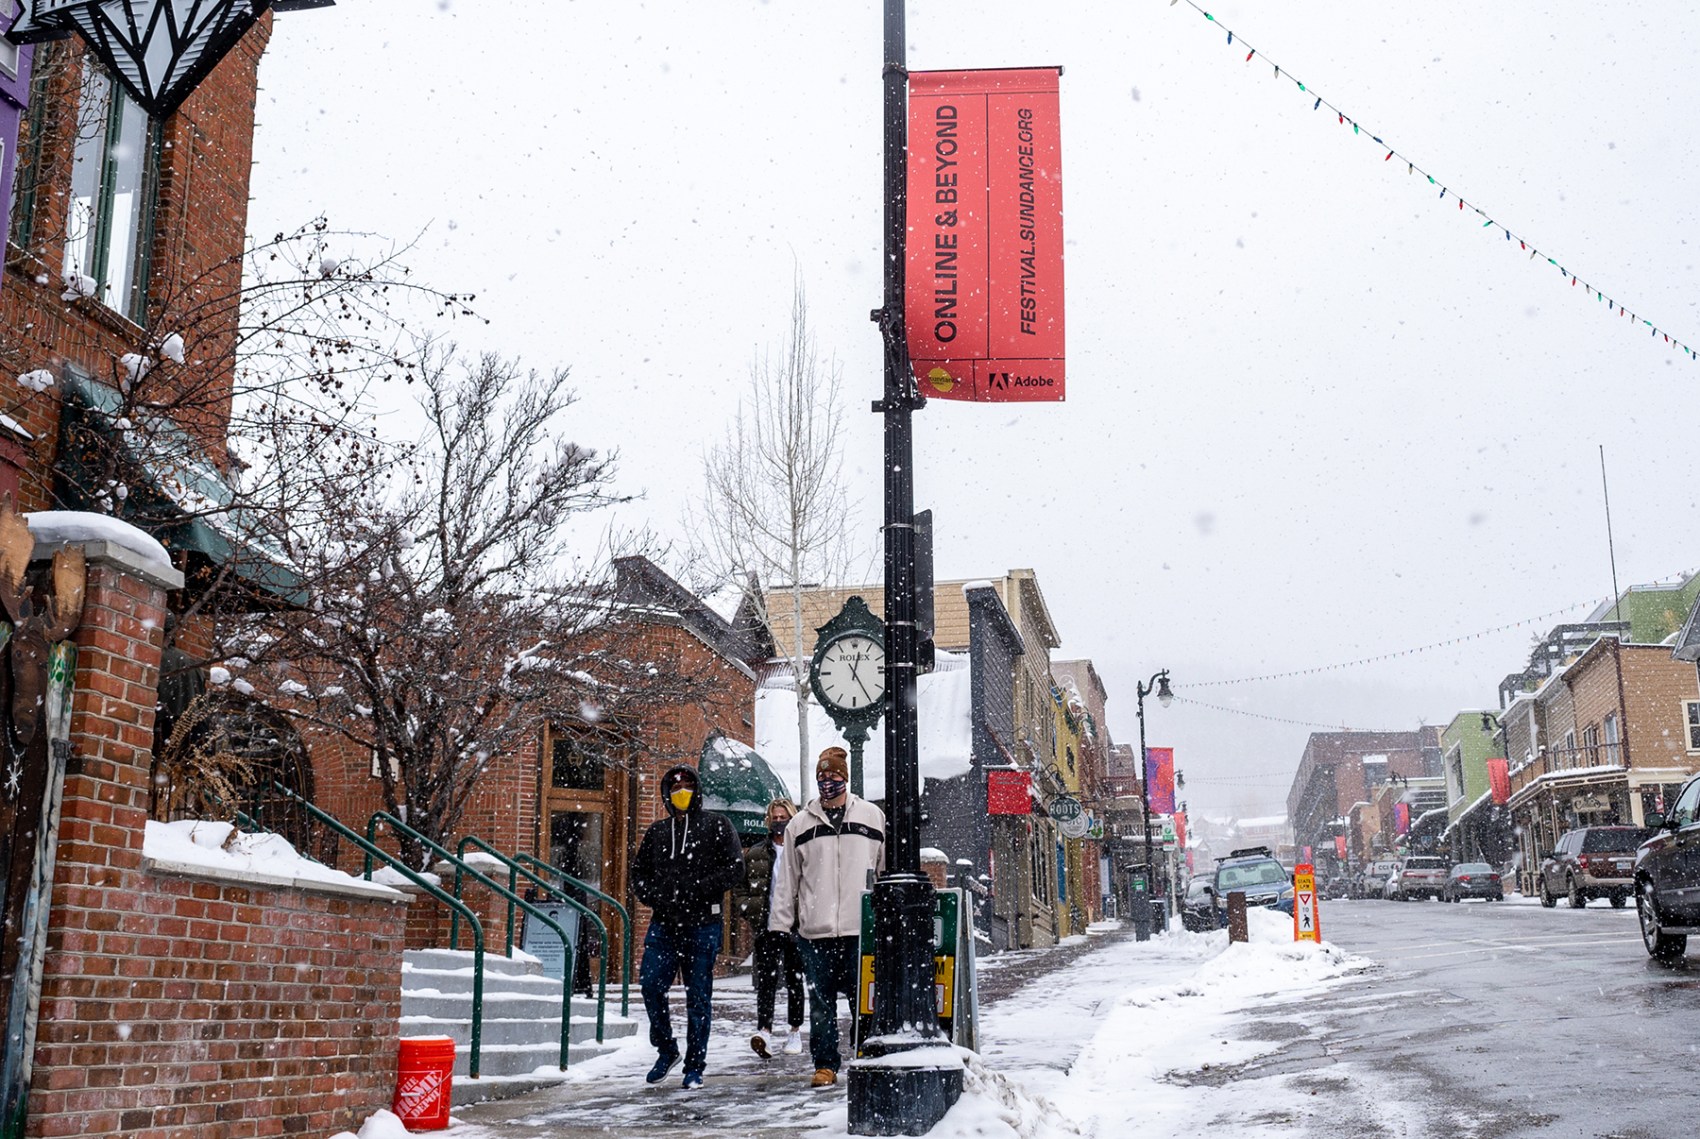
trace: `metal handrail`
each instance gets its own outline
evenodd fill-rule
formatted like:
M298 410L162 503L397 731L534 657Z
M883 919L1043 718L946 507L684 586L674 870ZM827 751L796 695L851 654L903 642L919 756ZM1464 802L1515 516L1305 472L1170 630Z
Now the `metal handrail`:
M480 1077L482 1003L485 941L482 925L469 907L396 857L364 838L295 792L274 782L275 789L300 803L311 816L354 844L365 855L364 878L371 880L374 856L400 872L430 896L446 904L459 914L464 913L473 932L475 946L468 1074L472 1080Z
M453 865L456 869L455 886L457 898L461 887L463 873L468 875L553 930L563 939L567 976L571 976L574 958L572 947L563 928L548 916L510 890L486 876L447 849L388 813L380 811L371 816L368 825L368 840L375 843L377 825L381 822L390 827L392 831L419 843ZM565 1070L569 1063L571 1008L571 983L563 985L563 1003L559 1068ZM458 927L451 931L451 949L458 945ZM512 931L510 921L508 933L509 956L511 957Z
M477 836L469 835L464 837L457 846L463 860L468 846L472 845L502 862L509 870L509 891L517 893L517 877L522 874L534 885L561 897L564 902L595 923L601 942L602 950L599 960L599 975L597 999L596 1040L599 1044L604 1042L607 971L609 944L607 927L598 916L587 906L566 894L563 889L552 886L536 875L523 867L513 858L502 853ZM574 974L567 972L562 980L570 991ZM629 1015L624 1008L621 1015Z
M518 862L530 864L559 878L564 886L582 891L597 898L614 909L619 916L623 931L622 1016L629 1016L629 990L633 973L633 949L632 922L628 909L613 897L568 874L559 868L529 854L521 853L515 856Z

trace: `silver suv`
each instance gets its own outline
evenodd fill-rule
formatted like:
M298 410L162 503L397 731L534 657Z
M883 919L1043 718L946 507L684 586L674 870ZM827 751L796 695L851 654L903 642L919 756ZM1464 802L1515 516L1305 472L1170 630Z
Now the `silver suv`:
M1405 901L1427 897L1441 898L1445 890L1450 866L1447 858L1440 856L1425 856L1413 855L1405 858L1385 886L1386 896L1392 900Z

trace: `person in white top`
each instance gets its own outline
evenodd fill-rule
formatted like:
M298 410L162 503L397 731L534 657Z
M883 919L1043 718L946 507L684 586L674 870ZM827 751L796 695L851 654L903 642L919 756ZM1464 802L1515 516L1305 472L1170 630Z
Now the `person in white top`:
M884 867L886 818L878 806L849 792L847 754L842 747L830 747L822 752L817 763L817 794L786 828L784 867L775 884L768 925L772 931L795 931L809 985L810 1009L810 1051L815 1070L811 1085L818 1088L834 1086L842 1061L838 1046L837 999L843 996L855 1017L862 899L869 871Z
M789 1034L782 1045L785 1053L800 1054L805 984L802 962L792 933L768 929L771 898L782 875L785 858L784 832L797 810L790 798L777 798L767 805L765 817L767 835L745 851L746 876L732 891L736 912L750 922L756 936L754 954L754 980L757 1003L757 1032L751 1039L751 1048L764 1059L769 1058L775 1037L773 1030L777 989L782 979L786 985Z

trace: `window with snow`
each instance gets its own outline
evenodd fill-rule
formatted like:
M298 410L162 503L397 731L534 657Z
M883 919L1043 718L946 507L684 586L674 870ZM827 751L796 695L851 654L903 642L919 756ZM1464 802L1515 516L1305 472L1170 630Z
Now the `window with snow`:
M139 323L145 319L147 265L158 143L157 127L90 56L84 60L65 237L63 270L68 294L87 295Z
M1700 700L1684 702L1684 711L1687 734L1687 747L1689 751L1700 751Z

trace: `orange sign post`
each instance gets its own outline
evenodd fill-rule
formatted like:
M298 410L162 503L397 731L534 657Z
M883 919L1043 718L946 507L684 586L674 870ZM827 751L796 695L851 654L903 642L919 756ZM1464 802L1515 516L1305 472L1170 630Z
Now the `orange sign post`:
M1320 942L1320 924L1313 864L1301 863L1295 867L1294 882L1294 940Z
M905 319L908 352L919 390L925 397L988 402L1059 401L1064 398L1063 243L1058 68L909 73Z

